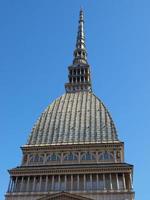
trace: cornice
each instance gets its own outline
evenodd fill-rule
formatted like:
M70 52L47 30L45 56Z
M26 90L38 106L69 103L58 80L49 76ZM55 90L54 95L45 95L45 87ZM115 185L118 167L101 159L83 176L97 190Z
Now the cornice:
M75 165L77 166L59 166L57 169L56 166L48 167L50 166L40 167L21 167L9 170L10 175L14 175L18 176L25 175L23 176L32 175L48 175L65 174L76 174L101 173L118 173L125 172L123 173L132 172L133 168L133 166L131 165L112 165L106 166L108 165L100 166L93 166L89 165L85 166L79 166Z
M124 147L124 143L122 142L117 142L113 143L96 143L90 144L92 143L88 144L74 144L54 145L25 145L20 148L25 152L37 151L39 150L44 151L55 150L53 151L64 150L77 150L81 151L87 149L87 148L94 149L94 150L97 149L110 148L114 149L115 148Z
M81 192L82 191L75 191L71 192L71 191L68 193L73 194L85 195L85 192L86 192L86 195L91 194L96 195L100 194L99 195L101 194L102 195L110 195L110 194L114 195L123 194L127 194L134 195L135 193L134 191L126 190L125 191L119 190L118 191L112 190L104 190L100 191L90 191L89 193L86 191ZM9 197L11 196L15 197L16 195L16 197L20 196L20 197L24 196L28 197L26 196L41 196L41 197L45 195L49 195L47 194L51 195L57 193L55 192L31 192L33 193L29 192L22 192L18 193L6 193L5 197Z

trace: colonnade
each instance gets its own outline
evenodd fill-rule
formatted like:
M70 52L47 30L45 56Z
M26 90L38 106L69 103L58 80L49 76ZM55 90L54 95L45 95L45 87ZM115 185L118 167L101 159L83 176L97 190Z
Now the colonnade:
M117 173L118 174L112 173L109 173L105 174L81 174L65 175L61 175L33 176L11 177L8 189L8 192L31 192L62 191L93 191L98 190L96 191L109 190L132 190L132 178L131 174Z
M89 81L89 77L81 76L79 77L70 77L70 83L80 83L78 82L87 83L85 82Z
M70 75L80 75L89 74L89 72L88 68L79 68L77 69L70 69Z
M87 68L84 68L80 69L71 69L70 72L70 78L69 79L70 83L76 83L81 82L86 83L84 82L90 81L89 78L89 72Z

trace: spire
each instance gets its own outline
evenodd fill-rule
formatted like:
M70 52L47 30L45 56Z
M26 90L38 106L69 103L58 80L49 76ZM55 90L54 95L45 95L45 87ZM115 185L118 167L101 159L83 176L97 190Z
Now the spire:
M80 10L79 19L78 31L77 36L76 47L74 51L74 56L73 63L72 65L68 67L69 73L68 77L69 81L69 83L66 83L65 86L66 92L77 92L86 91L90 92L92 91L90 73L90 68L87 61L87 53L85 43L84 24L83 10L82 9Z
M83 11L81 8L79 16L79 21L78 30L76 44L76 48L74 52L74 57L73 64L77 64L82 63L86 64L87 62L87 55L85 43L84 25L84 18Z

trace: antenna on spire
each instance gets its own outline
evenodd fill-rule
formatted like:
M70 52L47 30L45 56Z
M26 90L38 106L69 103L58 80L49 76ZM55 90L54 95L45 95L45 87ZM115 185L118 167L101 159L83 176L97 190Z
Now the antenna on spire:
M87 55L85 43L85 39L84 26L84 16L82 8L80 8L78 27L77 37L76 44L76 48L74 52L74 57L73 64L77 64L82 63L87 64Z

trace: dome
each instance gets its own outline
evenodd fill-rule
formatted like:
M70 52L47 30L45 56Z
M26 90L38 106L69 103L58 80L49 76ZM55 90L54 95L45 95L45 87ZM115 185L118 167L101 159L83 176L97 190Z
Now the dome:
M115 127L111 117L109 113L101 101L92 93L92 89L90 67L87 60L87 54L85 42L84 27L83 12L81 9L80 13L79 22L76 45L73 62L68 68L68 81L65 85L66 93L57 99L51 104L47 108L36 123L31 133L28 141L28 145L50 145L73 144L79 144L102 143L115 142L119 141L117 135Z
M119 141L117 135L115 127L112 119L109 113L103 104L93 93L89 92L77 92L73 93L67 93L63 95L57 99L51 104L47 108L42 114L39 119L36 123L32 130L31 134L29 138L28 145L42 145L47 144L51 145L74 144L85 144L96 143L115 142Z

